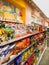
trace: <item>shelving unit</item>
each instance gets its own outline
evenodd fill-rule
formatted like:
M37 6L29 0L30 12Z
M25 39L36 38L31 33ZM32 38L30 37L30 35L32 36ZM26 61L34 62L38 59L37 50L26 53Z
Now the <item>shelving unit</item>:
M32 54L34 54L34 57L35 57L35 53L34 53L36 49L37 51L41 51L41 49L40 50L39 49L37 50L37 48L39 48L40 44L42 48L42 44L44 44L44 40L46 40L46 32L48 31L45 28L44 31L43 30L42 31L41 30L40 31L36 29L35 31L34 29L32 30L32 29L28 29L29 31L26 32L26 30L28 28L24 29L25 28L25 26L24 26L24 28L20 26L20 27L15 27L13 26L14 32L15 32L14 35L15 36L15 33L18 33L18 32L15 32L15 29L16 31L19 30L19 33L20 33L20 31L24 33L24 35L21 36L18 35L18 37L14 37L9 40L9 39L7 41L2 42L3 41L1 37L1 44L0 44L0 59L2 55L2 52L3 52L3 55L5 55L5 56L8 55L8 53L10 53L12 50L13 54L10 56L8 61L6 61L0 64L0 65L14 65L15 63L14 63L15 59L17 59L16 61L18 60L19 62L17 62L18 64L15 65L24 65L32 55ZM11 1L11 0L6 0L7 3L8 3L8 6L10 7L9 5L9 3L12 4L12 5L17 6L13 8L13 9L15 8L16 9L16 7L17 7L21 9L22 13L21 12L17 12L20 13L19 15L21 15L22 16L22 19L24 24L23 25L25 25L26 22L26 2L23 0L20 1L20 0L16 1L16 0L13 0ZM38 58L37 63L34 62L35 63L35 65L38 65L47 47L47 42L46 42L46 46L45 47L43 45L44 51L42 52L42 54L40 54L39 52L37 52L37 55L39 53L40 55L39 58ZM4 17L0 17L0 22L6 22L8 24L8 23L12 23L13 24L14 23L14 24L17 24L17 22L16 21L12 21L12 20L7 20ZM2 51L2 49L6 48L6 46L9 46L8 50L6 49L6 50ZM42 26L45 27L45 26L41 25L40 24L34 23L36 25ZM15 44L15 47L11 49L11 46ZM17 58L21 55L21 59L18 60ZM23 53L24 53L24 60L22 61L22 58L23 58ZM14 54L14 51L18 51L18 52L15 52L15 54ZM3 25L3 28L0 29L5 29ZM7 27L6 31L9 30ZM19 48L19 52L17 48ZM16 13L13 13L13 14L16 14ZM25 30L25 33L23 31ZM25 54L27 57L25 57ZM5 57L2 58L5 59ZM2 59L1 59L1 62L2 62ZM2 33L2 31L0 33ZM29 38L29 40L27 38ZM34 60L36 60L35 58ZM30 30L31 30L31 33ZM4 35L4 32L3 32ZM29 50L29 53L28 50ZM11 27L12 28L12 26ZM40 34L42 34L40 35ZM9 36L7 35L7 36ZM20 42L22 42L20 43ZM6 8L5 8L6 9ZM8 27L8 26L7 26ZM27 27L27 26L26 27ZM23 30L22 29L23 29ZM22 30L22 31L21 30ZM29 33L28 33L29 32ZM26 33L26 34L25 33ZM16 35L17 35L17 34ZM1 35L2 36L2 35ZM5 35L6 36L6 35ZM4 36L3 36L4 37ZM9 37L10 37L10 36ZM3 38L4 39L4 38ZM23 44L22 44L23 43ZM18 45L19 44L19 45ZM33 47L32 47L33 46ZM22 47L22 48L21 48ZM16 49L16 50L15 50ZM4 54L5 53L5 54ZM27 54L26 54L27 53ZM20 62L21 61L21 62ZM33 64L33 63L32 64ZM31 64L30 65L31 65Z
M14 43L15 42L17 42L29 37L30 39L31 42L31 36L32 37L33 35L33 37L39 34L40 34L44 33L46 34L46 31L47 30L43 31L40 32L38 31L33 31L33 33L31 35L31 33L17 38L13 39L3 42L0 44L0 48L2 48L6 46ZM45 40L44 34L43 34L43 36L36 39L35 39L34 43L33 41L32 43L30 42L31 44L25 48L21 50L21 51L14 55L13 54L11 59L10 57L10 59L7 63L6 61L5 64L0 64L3 65L13 65L10 63L14 62L15 59L20 55L30 48L30 47L34 45L39 41L42 41L40 40L44 37ZM25 62L22 62L22 65L26 64L25 63L28 59L34 52L36 48L35 48L33 52L23 61ZM42 55L45 53L41 54ZM32 38L32 40L33 40L33 39ZM20 42L20 44L21 44L21 43ZM45 48L46 48L46 47L45 46ZM40 57L41 57L41 56L40 55ZM39 62L38 61L38 63L39 63Z
M41 55L40 55L36 64L34 65L39 65L40 62L42 58L47 47L47 45L46 45L44 50Z
M10 64L10 62L12 62L14 59L23 53L25 51L30 48L33 44L36 44L36 42L33 43L34 43L27 47L27 48L21 51L21 52L13 56L13 58L11 59L6 63L6 65ZM27 37L33 36L31 34L20 38L22 38L16 39L13 41L11 43L15 41L18 41L22 39ZM31 53L30 56L24 62L33 54ZM34 35L38 34L39 32L35 34L34 32ZM40 33L45 32L45 31L40 32ZM4 46L4 45L0 45L0 46ZM10 42L7 43L10 44ZM43 53L42 55L45 54ZM4 63L3 65L5 65ZM37 40L39 41L38 39ZM5 44L5 45L7 45ZM46 49L46 48L45 48ZM45 50L44 50L45 51ZM41 56L40 56L41 57ZM39 63L39 62L38 63Z
M10 64L10 62L11 62L17 57L27 50L28 49L33 45L36 43L36 42L32 44L25 49L23 50L19 53L15 55L14 56L14 57L7 62L6 65ZM31 55L30 54L30 56L31 56ZM3 65L4 65L4 64L3 63Z
M36 51L34 50L29 56L29 57L28 56L26 60L25 58L25 61L21 63L22 65L26 64L25 63L31 55Z
M1 65L9 65L13 60L24 52L28 49L33 45L36 44L37 41L40 41L37 39L36 41L25 49L23 50L19 53L13 56L7 63ZM39 59L36 65L38 65L46 49L46 46L43 52L39 58ZM25 61L21 63L24 64L27 60L33 53L33 51L26 60L25 58ZM39 33L39 32L35 34L33 35L35 35ZM42 33L41 31L40 33ZM30 36L32 36L31 34ZM26 37L28 37L27 35ZM20 38L19 40L21 40ZM16 41L18 41L17 39ZM24 37L23 36L23 38L24 38ZM14 41L13 40L13 42L14 42ZM5 45L6 45L6 44L5 43ZM4 45L3 44L3 46L4 46ZM34 51L35 51L35 50L34 49Z
M25 38L30 37L43 32L47 32L46 31L38 32L34 31L34 34L30 34L20 37L16 39L9 40L8 42L6 41L7 42L2 42L0 45L0 47L3 46L10 44L11 44L16 41L18 41Z
M45 51L46 51L47 45L46 43L46 45L43 52L39 55L37 62L36 64L35 62L35 65L39 65L40 61L41 61L42 57L43 56ZM28 58L24 60L26 61L22 62L22 65L26 64L25 63L28 59L35 51L37 49L33 49L35 50L30 54ZM38 41L39 41L39 40L38 39Z

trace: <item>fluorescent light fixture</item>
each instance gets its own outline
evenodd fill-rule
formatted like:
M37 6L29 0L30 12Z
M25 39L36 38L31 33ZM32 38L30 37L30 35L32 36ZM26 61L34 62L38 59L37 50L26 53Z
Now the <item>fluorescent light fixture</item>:
M42 11L49 19L49 0L32 0Z

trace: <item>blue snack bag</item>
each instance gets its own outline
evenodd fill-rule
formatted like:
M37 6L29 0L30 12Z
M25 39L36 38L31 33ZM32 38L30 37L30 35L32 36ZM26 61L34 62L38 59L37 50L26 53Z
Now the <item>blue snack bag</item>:
M14 61L14 65L20 65L22 57L20 54Z

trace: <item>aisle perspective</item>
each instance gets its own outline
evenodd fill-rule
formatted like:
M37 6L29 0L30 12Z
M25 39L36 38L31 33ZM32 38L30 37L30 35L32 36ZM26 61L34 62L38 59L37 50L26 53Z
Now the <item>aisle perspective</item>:
M34 22L30 22L32 23L26 25L25 23L25 19L26 15L25 17L26 10L26 7L25 6L20 4L20 2L19 0L18 4L17 1L15 0L13 1L11 2L10 0L4 0L6 1L0 0L1 5L0 10L0 65L38 65L47 47L47 42L46 38L47 28L46 26L42 24L38 24ZM34 15L32 16L33 18L34 19L38 22L42 22L40 18ZM21 0L21 3L26 4L26 1L23 1ZM16 7L15 5L14 7L14 2L17 3L16 5L15 3ZM13 6L12 3L12 2L13 2Z
M13 60L15 60L15 63L14 64L19 64L20 62L23 63L24 62L24 65L27 62L28 59L26 58L31 57L33 55L34 57L33 59L31 58L32 60L36 60L37 58L35 58L37 54L37 57L39 56L44 50L46 46L46 31L37 32L35 31L34 32L33 31L26 34L22 36L22 38L20 36L18 37L16 36L15 41L13 41L11 42L11 45L9 41L9 44L8 43L4 45L0 45L1 48L0 48L0 54L1 56L0 57L1 57L1 64L2 64L6 62L7 65L12 62ZM5 24L1 23L2 26L1 26L1 30L3 29L3 31L6 30L8 32L8 29L5 28L5 27L3 27L3 25L5 26L6 23L8 25L6 22ZM22 57L19 59L19 63L17 62L16 61L18 61L19 56ZM11 59L10 56L14 56ZM2 31L1 31L2 34L1 35L3 34ZM19 25L22 25L22 24L19 24ZM2 40L2 37L1 37L1 40ZM17 33L16 35L18 35ZM30 34L29 36L28 34ZM17 38L19 38L19 40ZM32 61L30 60L30 62ZM17 24L14 24L17 25ZM12 40L12 37L11 40ZM3 43L0 43L3 44ZM32 62L35 63L35 62ZM26 36L24 37L24 36ZM14 42L12 43L12 42ZM30 54L30 53L32 53ZM3 57L3 56L5 56ZM15 59L15 58L17 58ZM12 27L13 28L13 27ZM30 29L29 29L30 30ZM17 31L17 30L16 30ZM4 34L5 34L5 33ZM24 33L23 34L24 34ZM28 35L28 36L27 36ZM10 36L11 37L11 36ZM6 41L6 40L5 40ZM2 41L3 42L3 41ZM7 41L8 42L8 41ZM35 54L35 55L34 54ZM3 58L3 59L2 59ZM17 60L16 60L17 59ZM27 60L26 60L27 59ZM9 61L8 61L9 60ZM25 60L26 60L26 61ZM7 62L8 61L8 62ZM25 62L24 61L25 61Z

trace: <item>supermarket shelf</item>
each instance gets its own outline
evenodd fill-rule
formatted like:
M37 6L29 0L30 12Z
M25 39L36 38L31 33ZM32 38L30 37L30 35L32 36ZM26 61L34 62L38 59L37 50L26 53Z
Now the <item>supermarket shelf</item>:
M25 58L25 61L20 64L22 65L26 64L25 63L28 59L34 52L35 52L36 48L29 56L26 60Z
M32 23L34 23L34 24L46 27L48 27L42 24L37 23L33 21ZM32 16L33 18L33 15Z
M10 64L13 60L24 52L28 49L34 44L37 42L35 42L29 46L25 49L23 50L19 53L15 55L13 55L15 56L6 63L1 65L6 65Z
M34 65L39 65L39 64L44 53L47 47L47 44L42 54L40 55L38 60L36 64Z
M5 22L5 21L8 22L8 21L12 23L12 22L15 23L17 22L11 19L10 21L10 19L8 20L1 17L0 20L0 21Z
M1 65L9 65L13 60L24 52L28 49L34 44L38 41L40 40L36 40L36 41L25 49L23 50L19 53L13 56L7 63ZM29 54L31 55L23 62L24 64L27 60L33 53ZM42 58L41 56L43 55L39 56ZM38 64L40 62L39 60ZM44 54L44 53L43 52L43 54Z
M2 17L0 17L0 21L5 22L5 21L11 23L16 23L16 20L15 22L11 20L7 20ZM47 27L43 25L38 23L32 22L33 23L37 25L38 25L42 26ZM15 13L11 12L14 14L17 14Z
M31 34L30 34L17 38L9 40L10 41L2 42L0 45L0 47L3 46L7 45L16 41L18 41L22 39L33 35Z
M0 46L1 47L12 43L16 41L18 41L25 38L36 35L37 34L44 32L45 32L47 31L38 32L34 31L33 34L28 34L24 36L17 38L7 41L1 43Z
M39 65L39 63L47 47L46 46L43 52L40 56L38 60L37 64L34 65ZM34 49L34 50L29 56L26 60L25 58L25 61L21 63L22 65L26 64L25 63L28 59L35 51L37 49Z
M19 24L23 24L18 21L19 22L17 22L5 20L0 20L0 22L10 23Z

